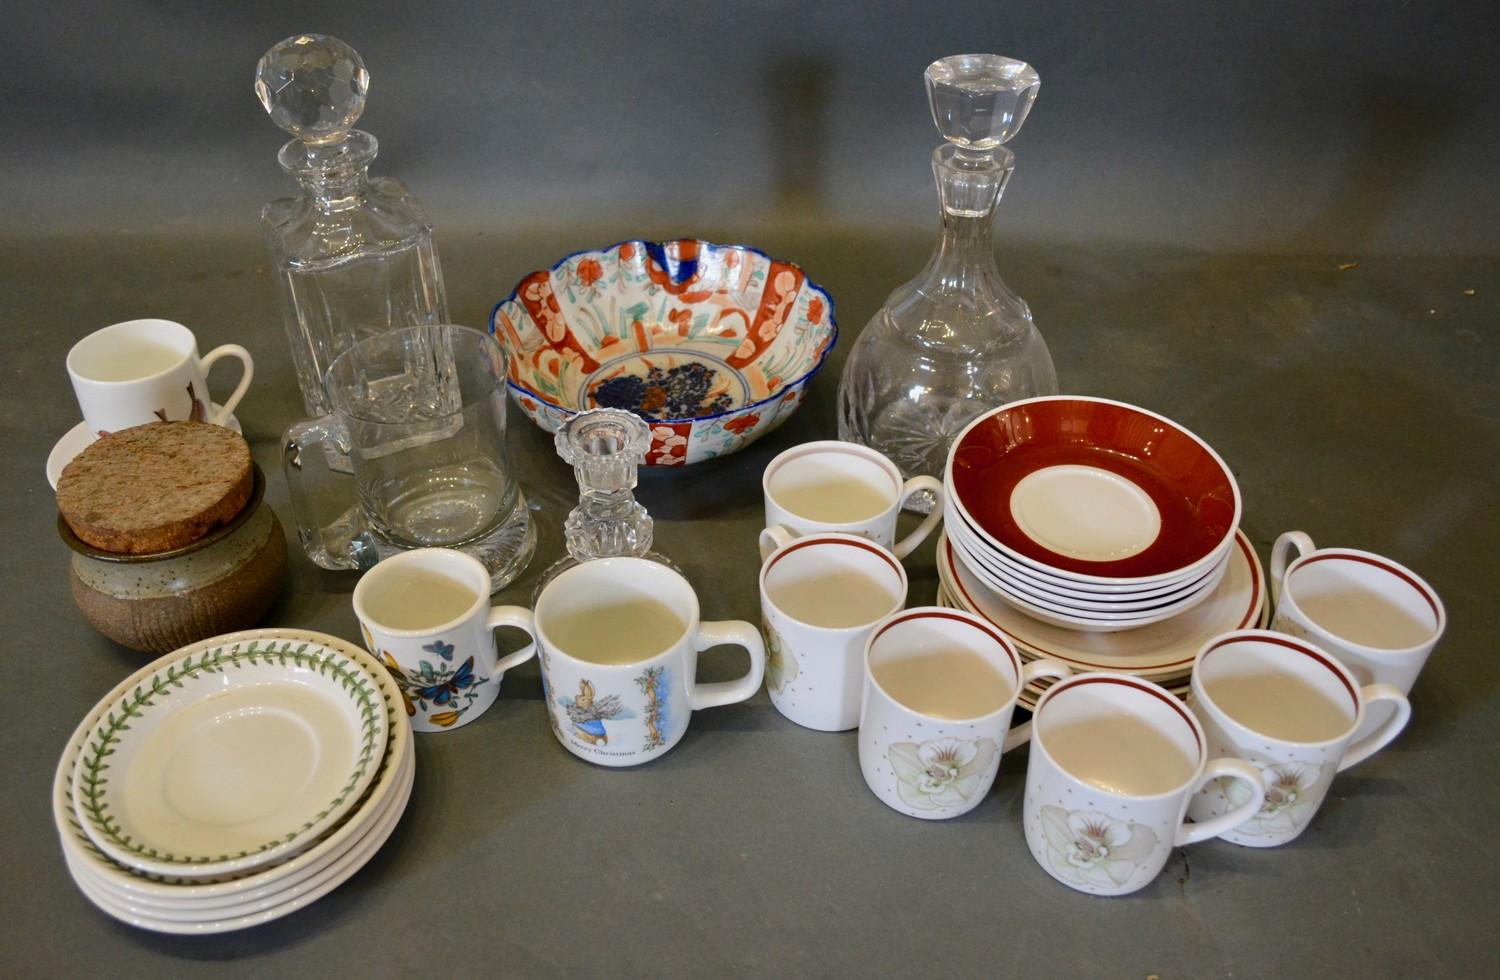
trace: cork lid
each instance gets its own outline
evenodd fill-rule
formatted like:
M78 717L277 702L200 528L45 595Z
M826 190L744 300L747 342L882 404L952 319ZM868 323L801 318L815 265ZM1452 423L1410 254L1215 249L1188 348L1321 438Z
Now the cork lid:
M124 554L152 554L188 546L234 518L250 499L254 477L249 447L241 435L229 429L201 422L154 422L118 431L95 441L65 467L57 484L57 502L62 518L80 540L100 550Z

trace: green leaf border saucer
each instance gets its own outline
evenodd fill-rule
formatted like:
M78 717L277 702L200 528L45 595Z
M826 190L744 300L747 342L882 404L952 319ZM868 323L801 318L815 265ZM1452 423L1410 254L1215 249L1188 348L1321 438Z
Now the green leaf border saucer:
M191 878L237 874L284 860L309 846L348 815L374 779L384 755L391 726L377 678L355 658L312 640L256 639L197 645L162 658L128 690L113 699L89 732L73 774L74 811L88 836L108 857L136 871ZM123 800L135 751L173 713L240 684L279 676L314 686L343 700L343 717L353 728L352 758L346 757L347 770L338 773L337 790L325 803L306 802L286 814L287 820L270 835L253 843L208 853L188 853L134 824Z

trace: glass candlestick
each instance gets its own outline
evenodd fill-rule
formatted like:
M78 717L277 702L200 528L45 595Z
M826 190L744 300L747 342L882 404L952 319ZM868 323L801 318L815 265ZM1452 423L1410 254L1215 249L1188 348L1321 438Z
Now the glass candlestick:
M315 418L330 414L332 407L322 383L331 361L360 340L395 328L448 322L445 292L430 222L403 185L389 178L371 178L367 172L379 149L375 137L353 127L363 110L370 77L357 52L338 38L307 33L283 40L268 50L257 65L254 89L271 120L294 137L278 152L279 165L301 185L301 196L271 201L261 214L281 290L285 323L306 413Z
M1039 76L1028 64L995 55L957 55L934 62L924 73L932 116L946 143L935 150L932 164L941 203L941 238L920 276L896 289L866 326L851 350L839 388L839 438L870 446L888 455L908 478L922 474L942 479L950 442L978 414L1009 401L1057 392L1053 362L1026 303L1005 285L995 265L992 241L994 209L1013 170L1014 155L1002 145L1019 132L1039 89ZM935 502L929 492L908 497L907 508L927 512Z
M618 409L604 408L578 413L561 426L554 436L558 455L573 466L579 489L579 502L563 523L568 554L545 571L536 589L534 600L554 577L572 566L593 559L618 556L644 557L680 571L672 561L652 550L653 522L645 507L634 498L638 467L644 464L651 438L649 425L634 413Z

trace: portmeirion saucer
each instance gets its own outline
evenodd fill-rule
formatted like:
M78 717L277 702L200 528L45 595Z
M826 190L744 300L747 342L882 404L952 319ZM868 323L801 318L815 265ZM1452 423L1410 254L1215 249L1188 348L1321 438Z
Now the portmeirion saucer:
M404 775L395 790L396 794L371 828L343 854L303 880L265 898L209 909L167 909L121 897L105 889L88 867L69 859L70 870L78 887L97 907L120 920L136 927L169 934L213 934L247 928L269 922L297 911L338 887L361 869L386 841L399 822L410 796L415 774L414 765L406 764L401 769ZM408 747L408 760L414 756Z
M58 440L49 454L46 464L46 473L49 484L55 490L62 472L68 463L97 438L88 428L87 423L81 421ZM224 425L236 432L242 432L241 424L234 415L230 415ZM211 417L223 409L219 404L213 403L208 414Z
M385 746L388 725L376 674L344 653L307 641L255 640L229 643L165 657L132 688L111 702L88 736L74 773L75 810L88 836L112 859L136 869L188 878L234 874L279 861L308 846L346 815L373 779Z
M1210 596L1198 605L1171 619L1123 632L1100 633L1083 632L1045 624L1010 607L983 584L957 559L945 535L938 543L938 568L940 580L958 607L990 620L1012 639L1025 659L1056 658L1079 670L1125 672L1152 679L1167 678L1187 672L1200 646L1213 636L1252 625L1260 619L1266 603L1264 573L1247 537L1237 530L1228 569Z
M222 932L255 925L293 912L345 881L373 854L403 812L415 769L411 731L401 707L401 696L390 676L365 651L329 635L304 630L264 629L216 637L177 651L180 656L234 643L308 643L336 651L359 663L376 678L389 734L372 783L342 822L328 829L316 843L279 864L218 879L193 879L136 871L113 862L96 847L79 822L72 797L74 771L88 740L111 706L142 683L159 665L150 664L122 682L96 706L76 729L58 764L53 786L53 813L65 856L76 883L90 900L108 914L139 927L174 933Z

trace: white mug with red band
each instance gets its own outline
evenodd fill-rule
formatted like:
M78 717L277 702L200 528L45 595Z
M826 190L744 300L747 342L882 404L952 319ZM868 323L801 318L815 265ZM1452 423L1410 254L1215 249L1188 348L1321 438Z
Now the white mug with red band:
M994 783L1003 753L1025 742L1030 734L1030 723L1011 729L1011 720L1021 689L1038 678L1064 678L1072 670L1058 661L1041 660L1023 664L1015 648L1000 630L975 615L946 608L921 607L894 614L875 627L865 650L863 700L859 726L859 759L866 784L882 802L901 813L930 821L963 815L980 804Z
M1202 726L1182 702L1154 683L1120 673L1079 674L1053 685L1039 701L1034 713L1023 813L1025 836L1036 862L1051 876L1075 890L1106 896L1125 895L1147 886L1162 870L1173 848L1219 836L1259 812L1266 792L1259 770L1243 760L1212 756ZM1212 820L1191 824L1183 822L1192 797L1207 784L1228 778L1243 783L1242 802Z
M766 687L776 710L798 725L822 731L844 731L858 726L863 680L863 660L867 638L878 623L905 605L908 583L906 572L892 551L863 538L842 534L815 534L782 544L762 565L759 584L766 645Z
M1210 640L1197 656L1192 673L1190 707L1203 726L1211 753L1242 758L1259 768L1267 791L1260 811L1221 836L1235 843L1266 848L1286 843L1301 835L1320 806L1335 775L1375 753L1397 736L1410 718L1410 706L1402 692L1387 684L1359 686L1346 667L1327 653L1306 641L1268 631L1243 629ZM1208 785L1193 798L1188 812L1195 821L1210 821L1241 805L1246 795L1242 784L1222 779ZM1387 701L1395 707L1374 732L1356 741L1368 704Z
M1271 629L1309 641L1339 659L1360 684L1385 683L1408 695L1446 627L1446 610L1434 589L1408 568L1374 553L1344 548L1316 548L1308 535L1299 530L1282 534L1273 545L1269 581L1275 608ZM1368 713L1355 738L1365 738L1390 716L1390 708L1375 706ZM1287 562L1293 550L1299 557Z
M791 539L815 532L846 533L873 540L903 559L929 535L942 518L942 483L933 477L920 476L904 481L896 464L878 451L853 443L825 439L796 445L773 458L763 475L766 526L759 541L762 560ZM895 538L898 516L907 498L924 491L933 496L933 509L909 535L897 542Z

